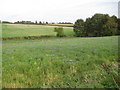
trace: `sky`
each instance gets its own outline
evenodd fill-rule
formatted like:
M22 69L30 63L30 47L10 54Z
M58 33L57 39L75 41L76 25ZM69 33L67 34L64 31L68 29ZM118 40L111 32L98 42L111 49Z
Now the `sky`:
M10 21L12 22L25 20L23 21L40 21L57 22L70 22L74 23L77 19L85 19L92 16L96 13L98 13L109 14L110 16L114 15L118 16L118 4L119 0L0 0L0 20L5 21Z

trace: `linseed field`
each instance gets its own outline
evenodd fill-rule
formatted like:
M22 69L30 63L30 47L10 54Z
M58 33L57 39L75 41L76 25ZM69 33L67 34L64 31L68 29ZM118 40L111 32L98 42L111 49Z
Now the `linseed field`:
M118 58L118 36L109 36L107 37L64 37L60 38L56 37L52 38L46 38L31 40L3 40L2 47L2 57L3 55L2 65L3 69L2 74L2 82L3 88L118 88L117 82L118 84L119 82L118 77L118 62L117 64ZM35 25L4 24L3 27L3 38L12 37L32 36L47 35L51 35L55 36L57 34L53 31L55 26ZM74 35L73 28L71 27L64 27L64 31L66 35Z

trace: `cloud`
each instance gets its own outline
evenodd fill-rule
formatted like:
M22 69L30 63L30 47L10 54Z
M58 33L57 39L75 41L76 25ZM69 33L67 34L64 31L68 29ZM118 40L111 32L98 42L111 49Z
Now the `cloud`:
M83 18L84 19L93 15L96 13L107 13L111 15L116 15L116 17L118 12L117 10L117 6L118 0L84 0L1 0L0 11L0 18L2 18L2 20L16 21L19 20L29 20L33 21L37 20L48 21L52 22L51 21L57 22L62 21L69 21L73 22L77 19L79 18Z

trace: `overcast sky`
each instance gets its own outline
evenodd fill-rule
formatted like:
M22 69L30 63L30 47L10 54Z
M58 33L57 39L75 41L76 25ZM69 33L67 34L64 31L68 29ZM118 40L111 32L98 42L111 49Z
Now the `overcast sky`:
M78 19L80 18L84 19L88 17L90 17L96 13L102 13L111 15L115 15L118 16L118 1L120 0L0 0L0 20L6 20L14 22L15 21L21 20L36 21L36 20L39 21L57 22L75 22L77 18Z

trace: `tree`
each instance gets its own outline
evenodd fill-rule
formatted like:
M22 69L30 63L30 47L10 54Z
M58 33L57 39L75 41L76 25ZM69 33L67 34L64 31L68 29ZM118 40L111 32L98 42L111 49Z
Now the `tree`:
M75 23L74 27L74 31L76 34L76 36L107 36L116 35L117 33L117 31L119 31L120 34L120 28L119 30L117 30L117 26L118 24L116 23L120 21L116 19L118 18L115 16L110 17L108 14L96 14L90 18L87 18L85 22L81 19L78 19Z
M90 24L86 25L90 27L86 29L88 29L89 30L85 30L89 33L90 33L91 36L103 36L104 31L103 30L103 25L106 23L108 15L107 14L103 15L105 14L95 14L90 20L89 18L90 22L89 20ZM86 20L86 22L87 22L87 21ZM89 31L91 32L88 32ZM88 36L89 36L89 35L88 34Z
M117 23L115 19L111 17L108 17L107 19L107 23L106 21L105 25L103 25L103 32L104 30L103 35L104 36L110 36L118 34L117 33Z
M118 35L120 35L120 18L117 19L118 28L116 29L118 29L117 34Z
M48 22L45 23L48 24Z
M43 22L39 21L39 24L42 25L42 23Z
M113 18L117 24L117 20L118 20L116 16L114 15L110 18Z
M95 32L92 26L93 26L92 21L92 19L91 18L87 18L84 26L85 34L85 36L94 36L96 35L92 35L95 33ZM94 32L94 33L93 33L93 32Z
M80 19L78 19L75 23L74 27L74 31L77 37L81 36L85 36L84 24L84 20Z
M90 27L93 27L93 31L97 34L94 36L108 36L115 35L117 31L117 20L115 16L110 17L108 14L95 14L92 18L92 25L94 25Z
M38 24L36 20L35 23L36 24Z

